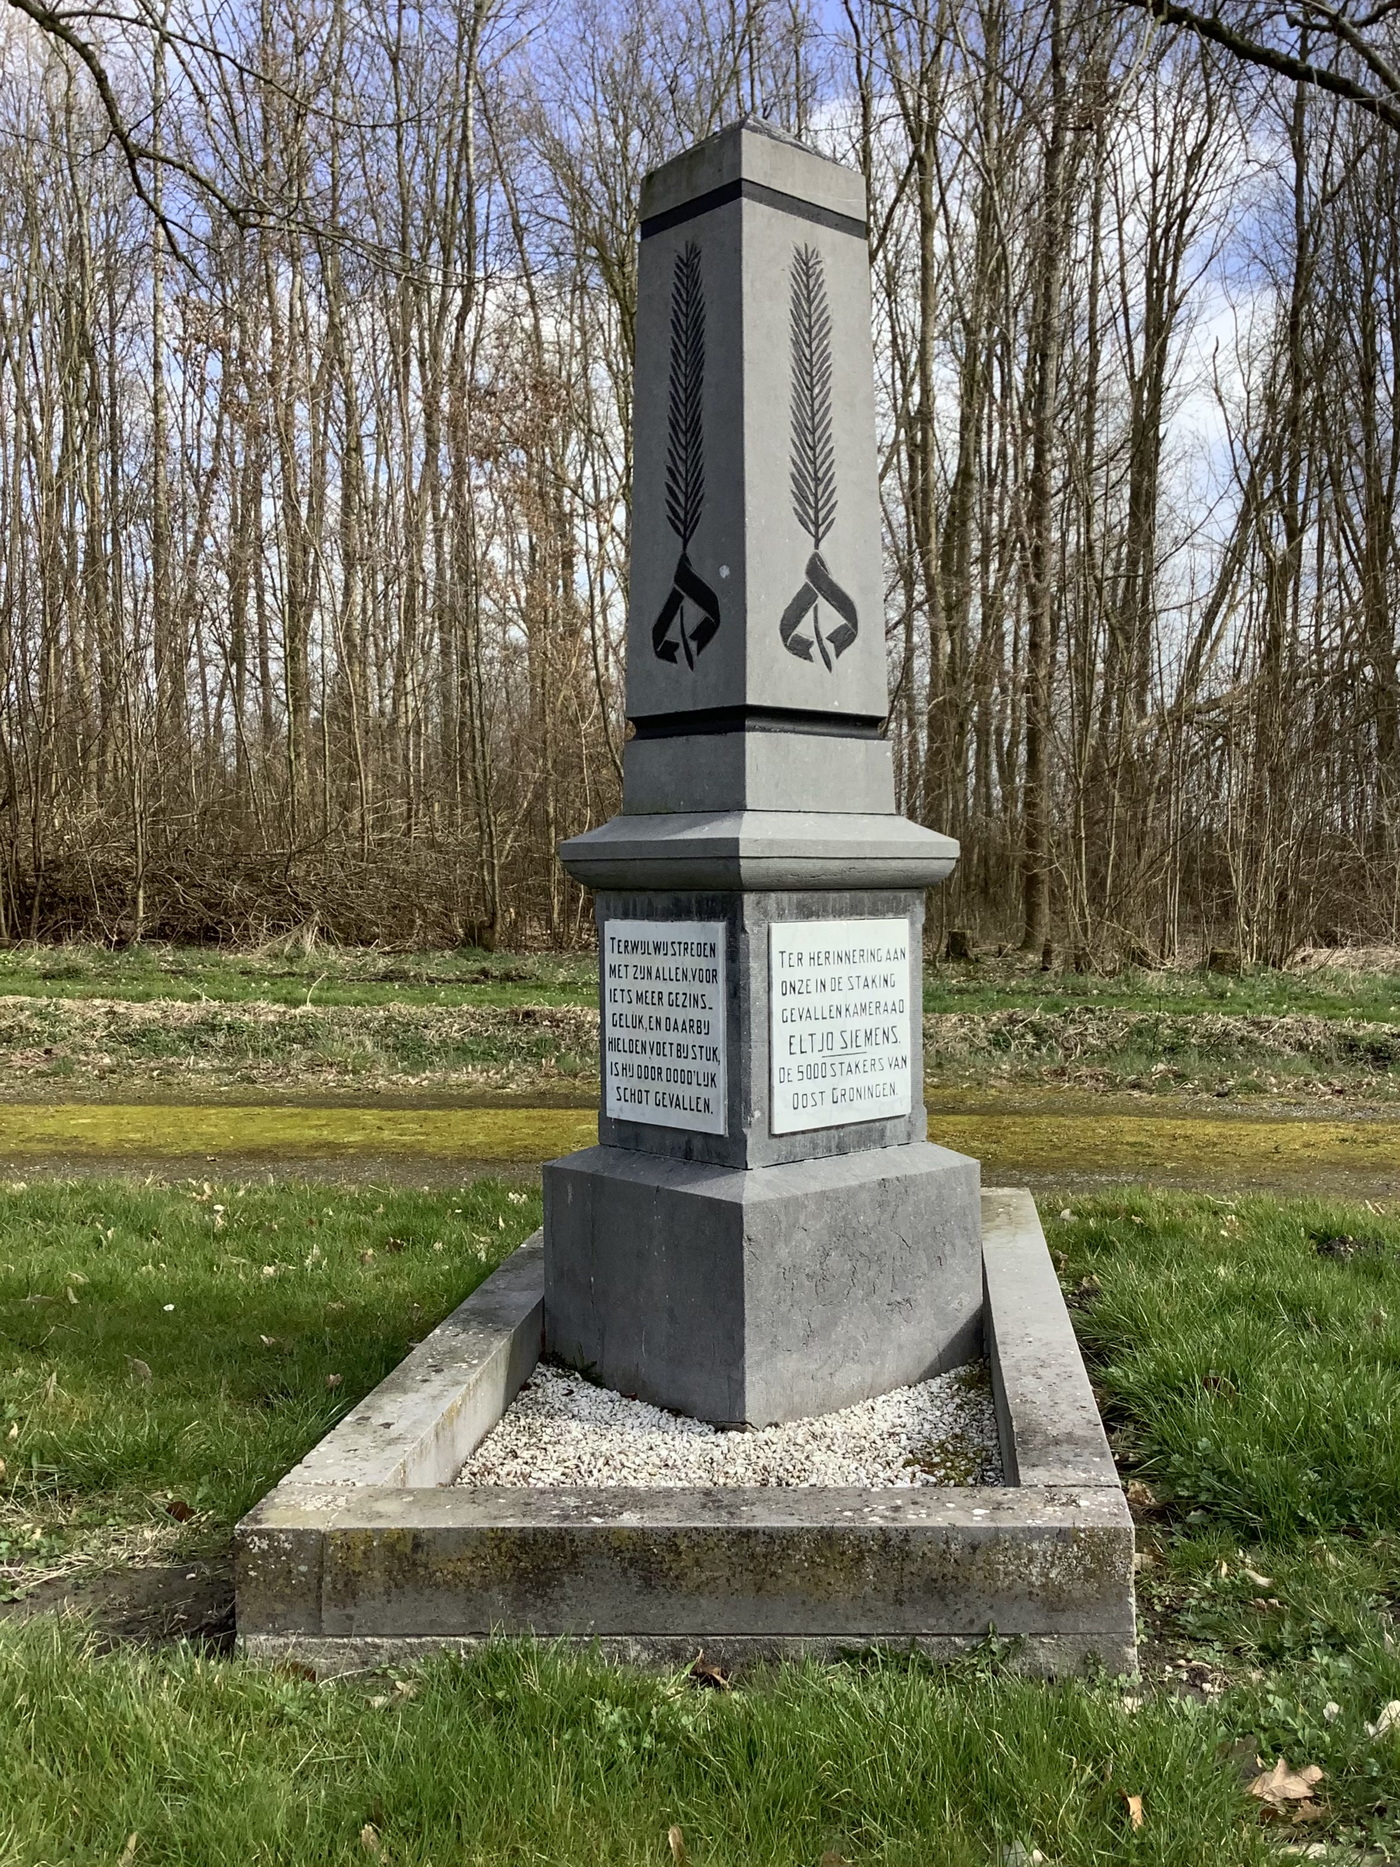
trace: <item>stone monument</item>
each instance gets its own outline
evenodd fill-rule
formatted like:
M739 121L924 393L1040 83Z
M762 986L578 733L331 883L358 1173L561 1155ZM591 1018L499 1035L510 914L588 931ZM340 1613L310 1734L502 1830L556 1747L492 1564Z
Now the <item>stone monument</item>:
M826 1412L945 1370L980 1353L982 1281L978 1163L927 1143L921 1053L923 891L953 869L957 843L897 814L889 742L865 200L860 176L758 123L740 122L665 165L643 185L637 324L635 456L623 812L560 848L566 869L598 897L603 1094L599 1145L545 1167L545 1336L548 1351L614 1389L714 1422L757 1425Z
M723 1666L881 1645L947 1658L997 1632L1029 1672L1134 1669L1133 1528L1030 1194L978 1189L977 1163L926 1143L920 1049L922 892L953 867L955 844L896 815L888 749L865 228L859 178L757 125L739 124L653 174L643 195L627 745L622 815L562 850L570 872L598 892L604 1081L600 1145L545 1167L545 1225L442 1321L236 1528L238 1636L246 1653L336 1672L480 1646L500 1633L579 1641L619 1659L687 1665L698 1649ZM822 1413L986 1353L1005 1483L992 1486L462 1485L459 1473L534 1372L543 1347L620 1391L736 1427Z

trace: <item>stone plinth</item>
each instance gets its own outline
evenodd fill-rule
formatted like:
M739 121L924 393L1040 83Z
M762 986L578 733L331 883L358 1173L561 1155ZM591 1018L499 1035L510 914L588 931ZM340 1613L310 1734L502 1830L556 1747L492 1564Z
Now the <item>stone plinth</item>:
M925 1142L746 1171L711 1167L619 1148L588 1149L546 1169L545 1216L548 1239L545 1304L550 1352L610 1388L705 1420L759 1426L828 1412L948 1370L976 1356L981 1335L981 1264L965 1243L978 1235L978 1163Z

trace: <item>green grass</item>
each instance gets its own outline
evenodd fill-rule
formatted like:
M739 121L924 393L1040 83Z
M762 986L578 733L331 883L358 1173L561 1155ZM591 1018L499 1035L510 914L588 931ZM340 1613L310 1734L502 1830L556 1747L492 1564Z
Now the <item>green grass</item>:
M1080 1007L1066 1011L1029 1008L927 1015L925 1023L925 1075L934 1084L986 1091L1018 1081L1075 1090L1287 1100L1327 1098L1339 1094L1385 1101L1400 1087L1400 1027L1313 1016L1257 1019L1209 1014Z
M484 1180L454 1193L291 1186L142 1185L116 1181L0 1187L0 1499L0 1562L45 1559L144 1527L176 1532L183 1547L221 1537L239 1516L538 1222L539 1196ZM179 1531L170 1504L198 1513Z
M1076 1322L1109 1422L1118 1426L1118 1452L1180 1517L1197 1511L1228 1531L1279 1541L1311 1532L1364 1533L1400 1528L1400 1215L1274 1199L1167 1198L1138 1194L1076 1203L1076 1218L1049 1227L1071 1283L1092 1280ZM1340 1237L1354 1240L1351 1257L1319 1253L1318 1244Z
M592 954L508 954L469 949L401 954L371 948L305 947L290 938L252 950L179 947L150 942L117 951L77 942L52 946L20 945L0 951L0 993L78 998L110 997L142 1002L160 998L323 1005L595 1005L596 957ZM1233 978L1191 968L1162 971L1126 967L1112 976L1040 971L1014 956L964 964L938 963L926 970L924 1008L931 1012L983 1012L1020 1007L1064 1011L1087 1005L1124 1010L1255 1015L1307 1014L1385 1021L1400 1020L1400 973L1364 973L1340 967L1288 973L1259 968Z
M1051 1690L964 1666L943 1677L902 1665L795 1669L729 1696L504 1645L477 1660L426 1668L409 1698L380 1681L319 1686L280 1673L183 1655L161 1660L86 1654L71 1638L47 1629L6 1641L0 1699L0 1862L115 1861L132 1833L142 1862L211 1867L383 1860L422 1867L483 1863L665 1863L672 1823L696 1866L813 1867L828 1850L851 1862L936 1867L1030 1858L1033 1847L1055 1862L1254 1863L1270 1858L1248 1802L1217 1753L1231 1726L1219 1712L1176 1703L1128 1713L1120 1689L1074 1685ZM1133 1837L1125 1798L1143 1794L1146 1826ZM1391 1752L1381 1787L1399 1786Z
M1022 1008L1061 1012L1087 1006L1127 1011L1254 1016L1308 1015L1385 1022L1400 1021L1400 974L1332 968L1287 972L1260 968L1235 976L1216 975L1203 969L1150 970L1127 967L1111 976L1060 971L1045 974L1018 961L989 959L981 962L932 964L925 971L924 1008L926 1012L983 1012Z
M437 1005L596 1004L596 961L592 954L502 954L470 949L403 954L370 949L315 946L309 953L293 940L250 950L171 946L152 942L115 951L81 942L49 946L24 944L0 950L0 993L69 998L108 997L140 1002L164 998L239 1003L254 1001L286 1005Z
M1287 1839L1400 1851L1400 1735L1367 1731L1400 1690L1400 1469L1392 1424L1400 1381L1400 1215L1359 1207L1130 1193L1050 1206L1046 1222L1122 1461L1161 1501L1142 1535L1146 1684L1091 1680L1047 1686L1015 1679L996 1645L949 1669L871 1658L757 1674L729 1694L506 1642L473 1659L326 1683L185 1647L101 1652L72 1624L0 1625L0 1867L115 1861L188 1864L459 1863L668 1863L672 1823L697 1867L815 1867L830 1852L856 1867L989 1867L1042 1854L1048 1866L1263 1867L1279 1842L1241 1786L1255 1756L1321 1766L1324 1821ZM451 1197L300 1188L141 1187L116 1183L10 1189L0 1196L0 1400L17 1434L7 1446L12 1565L23 1523L47 1528L34 1568L88 1530L165 1524L173 1496L201 1510L179 1534L210 1541L536 1221L535 1202L485 1183ZM1317 1244L1343 1234L1357 1241L1351 1256L1319 1255ZM1145 1826L1132 1829L1126 1796L1142 1796Z
M113 1101L112 1083L159 1084L188 1096L251 1082L274 1089L372 1088L395 1078L525 1076L531 1080L574 1079L590 1061L578 1052L596 1044L596 1014L572 1008L427 1007L271 1007L261 1004L83 1001L12 997L0 1002L0 1054L10 1058L9 1088L22 1078L34 1085L66 1084L70 1090L99 1088Z

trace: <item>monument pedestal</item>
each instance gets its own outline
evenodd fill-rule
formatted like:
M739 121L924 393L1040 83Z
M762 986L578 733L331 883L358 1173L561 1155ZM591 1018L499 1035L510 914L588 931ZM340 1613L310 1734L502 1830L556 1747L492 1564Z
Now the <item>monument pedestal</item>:
M1021 1672L1067 1676L1090 1664L1113 1675L1134 1671L1133 1528L1029 1193L983 1191L984 1332L1006 1483L995 1487L487 1487L455 1486L457 1472L529 1378L539 1356L544 1279L539 1236L520 1249L441 1324L240 1523L234 1536L239 1644L250 1657L333 1673L483 1647L501 1635L565 1642L620 1660L684 1668L699 1649L720 1666L848 1656L873 1648L946 1660L995 1636L1000 1654Z
M599 1146L545 1166L546 1351L610 1388L698 1418L755 1426L826 1412L945 1371L979 1353L981 1290L978 1163L927 1143L920 1060L923 893L906 889L604 892L598 898L603 1098Z

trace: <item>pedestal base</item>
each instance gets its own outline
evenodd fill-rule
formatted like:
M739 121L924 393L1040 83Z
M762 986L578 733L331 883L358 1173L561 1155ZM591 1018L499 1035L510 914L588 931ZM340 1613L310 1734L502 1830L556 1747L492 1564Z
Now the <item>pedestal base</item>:
M960 1365L979 1353L981 1293L979 1170L976 1160L923 1142L742 1171L607 1147L586 1150L544 1167L546 1263L545 1328L547 1351L608 1386L678 1412L721 1423L761 1425L829 1412Z

